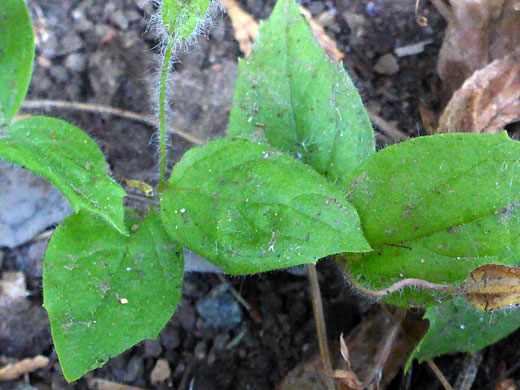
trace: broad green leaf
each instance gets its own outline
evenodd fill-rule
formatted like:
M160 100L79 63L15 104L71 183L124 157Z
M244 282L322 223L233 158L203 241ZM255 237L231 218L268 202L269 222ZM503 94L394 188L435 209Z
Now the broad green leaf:
M176 41L179 40L186 40L196 33L198 28L203 21L210 6L211 0L163 0L163 3L161 7L161 16L163 25L168 34Z
M181 295L183 275L182 248L167 235L157 214L153 212L141 221L131 218L128 225L134 231L130 237L121 235L102 219L89 212L82 211L78 214L68 217L53 235L46 254L43 274L44 305L49 315L53 339L65 378L69 381L74 381L90 370L100 367L110 359L144 339L155 339L175 310Z
M240 61L240 68L235 90L228 131L231 136L244 136L253 139L263 134L272 146L287 152L313 167L332 181L342 185L348 174L375 152L373 131L359 95L342 65L337 66L330 61L317 42L310 27L293 0L279 0L269 20L261 26L251 59Z
M518 263L520 220L520 143L509 139L506 133L498 134L449 134L418 138L384 149L354 171L349 180L348 198L358 211L366 238L375 251L364 255L347 255L344 261L348 272L364 286L373 289L381 289L405 278L416 278L439 284L460 285L476 267L489 263L511 265ZM435 304L443 295L408 289L400 294L394 293L388 301L401 306Z
M161 202L162 218L169 234L183 245L203 256L230 274L250 274L307 263L315 263L319 258L339 252L362 252L371 250L363 236L356 211L345 199L345 195L323 177L307 166L266 146L241 139L224 138L190 150L174 168L167 189L163 192Z
M516 330L520 325L520 310L516 309L508 310L502 310L490 313L481 312L473 308L462 298L457 298L442 304L428 308L424 317L429 320L430 324L428 332L418 345L408 361L408 367L415 358L421 362L446 353L463 352L473 353L494 343Z
M104 156L95 143L84 133L74 126L64 121L52 118L35 116L16 122L9 127L7 135L0 138L0 158L8 162L20 165L33 172L46 178L56 185L67 198L76 211L83 209L89 210L102 216L121 232L126 234L126 228L124 224L124 212L122 198L127 194L117 183L108 176Z
M32 26L27 7L24 0L2 0L0 7L0 128L10 124L26 95L31 77L34 57L34 35Z

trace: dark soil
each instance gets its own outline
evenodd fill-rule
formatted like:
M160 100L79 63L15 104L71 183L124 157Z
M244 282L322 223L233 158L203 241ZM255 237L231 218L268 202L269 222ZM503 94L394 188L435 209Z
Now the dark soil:
M105 366L73 384L65 384L51 341L46 314L41 307L41 266L46 246L46 240L29 243L14 249L0 248L0 271L16 270L25 272L31 297L10 313L0 313L0 364L16 359L42 354L53 358L51 366L20 381L0 383L0 389L26 388L49 389L87 389L87 378L97 377L140 387L163 389L241 389L260 390L275 389L287 372L316 353L318 349L307 279L285 271L231 279L224 283L216 274L186 274L181 305L158 339L144 342L112 360ZM28 99L50 99L103 104L141 113L151 113L155 91L158 55L157 44L152 29L146 32L152 7L146 0L114 0L100 1L78 0L41 0L29 2L38 40L34 75ZM429 19L426 27L419 26L414 12L415 0L337 1L301 1L318 18L346 56L345 63L369 108L411 136L425 135L418 109L420 99L435 109L440 82L434 69L445 26L443 19L429 4L421 4L419 14ZM218 17L209 39L201 38L191 51L181 56L171 80L172 98L171 125L206 140L224 135L240 52L227 16ZM125 179L138 179L154 184L156 180L154 129L134 122L100 114L87 114L71 111L41 109L40 113L66 119L90 134L103 149L114 177L121 182ZM330 342L337 345L340 332L347 334L371 308L369 304L352 295L336 267L325 259L319 268ZM486 350L474 389L492 388L491 382L497 378L499 365L513 366L519 356L518 334L514 334ZM396 48L428 39L433 41L419 54L398 58L399 70L391 76L374 71L378 59ZM398 374L390 389L438 389L442 386L427 366L413 364L409 388L406 379ZM222 323L223 319L203 317L199 301L224 296L222 304L235 307L234 323ZM452 384L461 369L464 355L441 357L435 360ZM159 358L168 360L173 373L165 383L154 387L150 382L150 373ZM242 4L256 19L267 18L275 1L242 0ZM174 134L171 138L170 158L173 164L192 145ZM233 285L253 308L253 316L231 299L226 289L228 284ZM394 141L378 132L378 145L383 146Z

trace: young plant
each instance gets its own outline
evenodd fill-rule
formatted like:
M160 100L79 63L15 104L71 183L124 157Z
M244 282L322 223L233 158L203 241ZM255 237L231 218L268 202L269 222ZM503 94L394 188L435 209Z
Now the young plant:
M430 329L410 358L424 360L447 352L480 350L518 328L520 310L485 312L518 303L517 253L520 230L520 144L505 135L455 134L416 138L375 153L373 131L359 96L343 68L328 61L293 0L279 0L269 21L263 24L251 59L241 61L229 126L229 136L189 150L166 179L166 87L172 52L204 24L204 14L211 9L210 1L165 1L160 7L165 37L159 97L160 129L160 208L143 216L123 206L124 190L106 173L104 156L92 140L77 128L61 120L37 116L12 122L29 85L34 49L32 29L24 0L5 0L0 15L0 157L50 179L68 198L76 212L58 227L49 244L44 265L44 305L49 314L54 342L66 380L73 381L145 338L155 338L175 310L181 294L183 271L182 247L189 248L233 275L249 274L311 263L333 254L353 285L364 295L403 307L425 306Z

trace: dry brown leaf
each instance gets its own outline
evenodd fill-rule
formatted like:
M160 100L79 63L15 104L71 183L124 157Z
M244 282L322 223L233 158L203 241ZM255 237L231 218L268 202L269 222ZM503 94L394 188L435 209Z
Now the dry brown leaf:
M344 360L344 364L345 368L341 370L336 370L331 374L334 378L342 380L342 384L353 390L363 390L367 387L357 376L352 369L350 361L350 356L349 350L345 341L342 333L340 336L340 349L341 355Z
M489 62L501 58L510 53L520 48L520 0L505 0L497 22L491 29L490 36Z
M439 57L437 68L440 76L443 81L444 101L448 101L452 94L477 70L481 69L494 60L501 58L520 47L520 0L451 0L452 11Z
M26 374L31 373L39 369L45 368L49 364L49 360L46 356L38 355L37 357L24 359L18 362L0 368L0 381L9 381L17 379Z
M346 388L357 390L377 388L385 388L399 371L413 349L415 345L410 339L406 332L405 309L398 309L395 314L391 314L386 310L381 310L376 314L365 318L350 334L346 343L340 338L341 350L345 369L334 371L334 377L344 380L340 389ZM363 382L358 378L364 378Z
M437 132L441 133L458 132L490 133L503 130L505 125L520 119L520 50L506 56L502 59L497 60L480 70L476 71L453 96L440 118Z
M514 381L508 378L507 377L507 369L506 364L504 361L500 361L498 365L496 375L500 378L497 382L494 387L494 390L517 390L517 387Z
M341 366L345 369L335 371L334 376L340 379L349 378L350 383L361 387L362 383L359 378L367 378L373 370L376 356L381 347L382 340L392 326L392 317L382 309L376 313L365 317L362 322L351 331L345 341L340 340L341 350L339 351L336 344L332 354L336 368ZM403 329L395 339L393 343L390 355L386 360L379 388L384 389L398 373L401 368L418 342L426 332L429 323L410 314L406 318L402 325ZM320 379L320 375L323 371L319 353L310 360L300 364L288 374L278 388L278 390L326 390L325 386ZM338 390L347 389L346 384L340 383L337 388Z
M424 101L420 100L418 105L420 117L423 124L423 126L427 133L431 135L437 133L437 119L435 113Z
M485 311L491 311L520 304L520 268L509 267L502 265L488 264L479 267L472 272L468 278L463 288L466 298L471 305L480 310Z
M223 0L223 4L230 18L234 31L234 35L239 44L240 49L246 58L251 54L253 47L253 43L258 33L259 26L257 21L248 13L241 8L235 0ZM300 5L300 10L307 18L311 26L318 41L323 48L334 62L339 62L343 58L343 54L338 49L335 41L327 35L321 24L314 19L309 11L304 7Z
M488 37L490 33L491 24L493 17L501 7L504 0L478 0L474 1L456 0L451 2L452 8L452 16L448 23L443 44L439 54L437 69L440 76L444 83L444 89L449 96L460 87L467 78L476 70L480 69L488 64L489 41Z
M239 44L240 49L246 58L251 54L254 40L258 32L259 25L256 20L239 6L235 0L223 0L223 4L230 18L234 31L235 38Z
M510 379L500 379L496 384L494 388L494 390L517 390L517 387L514 381Z
M323 383L321 372L323 368L319 352L306 362L301 363L288 373L278 387L277 390L327 390L327 386Z

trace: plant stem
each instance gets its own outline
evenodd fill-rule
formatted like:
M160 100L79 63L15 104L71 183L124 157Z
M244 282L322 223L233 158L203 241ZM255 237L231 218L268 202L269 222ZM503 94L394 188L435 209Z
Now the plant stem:
M364 287L360 284L349 274L345 273L346 277L353 287L364 295L378 299L396 292L406 287L412 287L441 292L445 292L455 294L462 292L461 288L449 285L432 283L421 279L409 278L403 279L381 290L371 290Z
M323 308L321 294L316 267L314 264L307 264L307 270L311 293L313 309L321 356L323 365L326 372L325 376L326 383L328 390L335 390L335 385L333 379L329 376L332 372L332 366L327 338L326 328Z
M159 186L165 182L166 172L166 110L167 98L166 100L168 78L174 45L174 39L170 39L164 53L164 57L163 57L159 90L159 121L160 143L160 171Z

